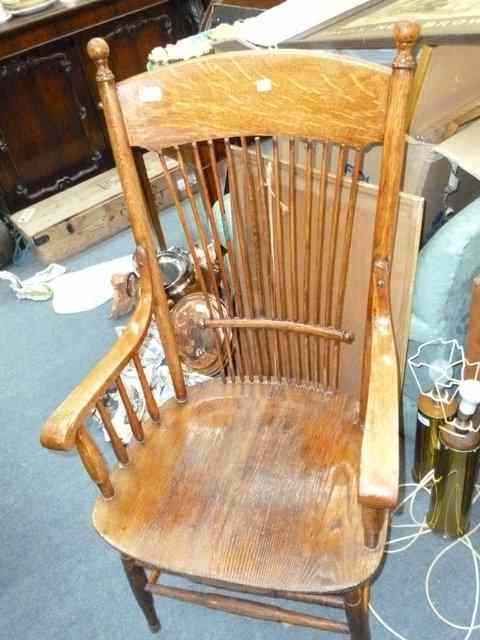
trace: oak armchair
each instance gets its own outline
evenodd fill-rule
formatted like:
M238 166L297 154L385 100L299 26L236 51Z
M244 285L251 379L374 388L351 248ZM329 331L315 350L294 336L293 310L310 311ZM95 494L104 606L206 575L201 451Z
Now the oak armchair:
M174 598L246 616L347 633L357 640L369 639L368 611L369 583L382 558L389 511L396 506L398 491L398 372L389 301L390 268L404 151L407 106L414 63L411 51L420 32L415 24L405 23L394 27L398 51L391 70L328 54L291 51L232 53L172 65L116 84L108 63L108 45L95 38L87 49L96 66L98 86L135 239L141 286L140 300L126 330L109 353L61 405L42 429L42 445L57 450L77 449L84 466L100 490L92 518L98 533L120 553L130 585L152 631L160 629L151 594ZM206 271L194 257L196 274L207 305L221 298L225 311L204 321L200 329L216 334L218 354L225 364L218 379L187 389L156 255L155 214L139 148L158 152L189 248L213 242L221 274L217 280L208 257ZM344 323L344 303L354 276L349 261L363 151L371 142L384 145L367 300L358 300L358 316L365 325L363 357L354 362L344 357L357 337ZM346 623L242 599L162 585L161 573L181 575L215 587L346 609ZM139 351L151 321L157 322L176 396L158 408L144 372ZM112 384L117 386L132 428L134 441L126 448L116 434L101 397ZM109 434L118 465L111 472L84 423L96 407ZM135 364L145 397L149 417L138 420L120 376L128 362ZM178 189L166 167L165 152L176 157L186 185L189 207L180 200ZM228 208L217 168L219 146L226 157L230 201ZM357 367L361 384L356 391L346 388L345 368ZM194 171L201 197L193 195L187 173ZM213 213L212 196L220 202L221 222ZM347 158L354 166L351 178L344 177ZM268 138L271 145L268 158L261 143Z

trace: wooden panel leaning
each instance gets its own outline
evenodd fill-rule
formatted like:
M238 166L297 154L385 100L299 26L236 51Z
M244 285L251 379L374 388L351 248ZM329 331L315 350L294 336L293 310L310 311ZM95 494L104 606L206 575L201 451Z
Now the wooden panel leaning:
M91 376L70 396L45 427L41 442L49 448L68 449L76 443L88 472L104 494L96 502L92 521L99 534L122 555L133 592L153 630L159 628L150 593L237 614L351 634L352 640L369 640L368 611L369 583L382 560L388 516L398 497L398 373L390 306L390 276L404 148L406 117L418 26L408 22L394 27L398 53L391 70L329 54L292 51L253 51L212 56L173 65L116 84L108 63L108 44L96 38L89 43L89 53L96 66L98 87L135 239L143 249L143 269L149 274L128 332ZM181 362L157 260L153 224L137 149L155 151L165 166L165 154L176 156L187 198L182 202L178 183L167 171L166 180L192 260L206 315L194 330L209 340L223 366L217 379L186 389ZM384 143L384 153L371 259L369 296L359 296L357 314L365 321L352 332L343 304L356 282L351 254L364 148L370 143ZM127 452L114 437L111 442L120 465L110 472L85 433L83 422L111 383L118 385L135 437ZM174 573L217 588L339 607L347 614L344 623L232 597L160 585L161 576ZM159 412L140 365L139 348L152 317L157 321L176 395L161 407L161 428L155 428ZM150 417L138 421L121 381L121 371L130 360L137 369ZM362 356L355 365L362 371L361 390L353 393L346 385L340 368L357 335L366 336ZM190 176L200 187L196 195L189 186ZM210 197L212 190L219 202L213 207ZM202 264L196 247L206 254Z

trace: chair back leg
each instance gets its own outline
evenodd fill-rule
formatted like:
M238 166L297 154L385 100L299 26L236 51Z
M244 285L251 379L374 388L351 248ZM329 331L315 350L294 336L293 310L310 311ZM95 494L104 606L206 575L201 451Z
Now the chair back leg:
M121 555L122 564L124 569L131 589L139 606L142 610L148 623L150 630L155 633L160 631L161 626L155 610L153 596L144 589L147 584L147 576L145 570L136 564L134 559Z
M368 615L369 611L369 586L368 584L351 591L345 594L344 598L346 615L352 640L371 640Z

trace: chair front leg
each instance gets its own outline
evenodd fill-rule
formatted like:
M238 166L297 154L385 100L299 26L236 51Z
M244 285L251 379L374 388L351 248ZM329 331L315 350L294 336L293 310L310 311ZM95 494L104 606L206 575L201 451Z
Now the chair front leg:
M159 632L161 627L154 606L153 596L148 592L144 590L147 583L147 578L145 570L141 567L135 564L134 559L121 555L122 564L124 569L131 589L139 606L142 610L147 620L150 630L154 633Z
M368 548L373 549L377 547L379 536L383 526L387 512L385 509L376 509L362 505L362 519L364 530L364 538L365 544Z
M344 599L346 615L352 640L371 640L368 615L369 597L369 585L367 584L345 594Z

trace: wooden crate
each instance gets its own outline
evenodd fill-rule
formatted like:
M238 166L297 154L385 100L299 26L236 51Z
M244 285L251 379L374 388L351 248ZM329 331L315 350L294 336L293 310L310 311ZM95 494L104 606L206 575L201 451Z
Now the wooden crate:
M63 192L50 197L28 208L18 212L11 217L13 223L24 238L33 243L34 252L41 262L45 264L59 261L79 253L84 249L112 236L129 226L129 221L118 175L116 169L112 169L90 179ZM162 173L158 157L151 152L144 156L147 173L150 179L158 211L171 206L173 202ZM169 160L169 166L182 198L186 197L185 186L176 162ZM198 190L198 186L191 179L192 192Z

